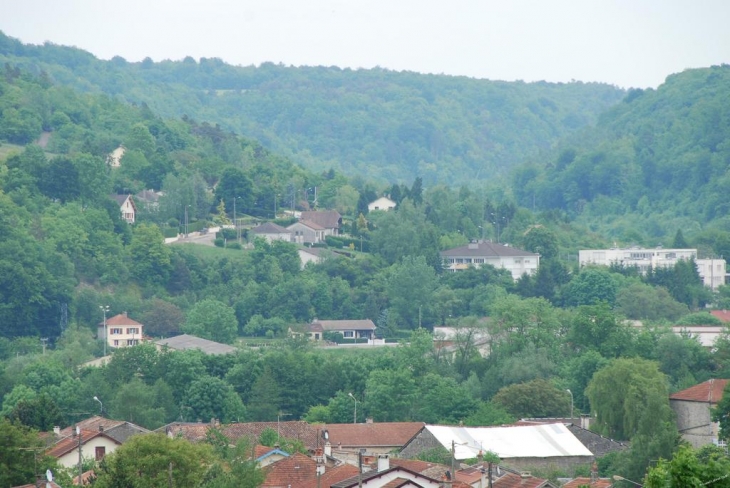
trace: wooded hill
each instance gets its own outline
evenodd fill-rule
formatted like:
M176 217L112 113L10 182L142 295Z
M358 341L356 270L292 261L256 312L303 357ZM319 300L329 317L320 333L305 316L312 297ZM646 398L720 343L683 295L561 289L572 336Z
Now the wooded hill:
M694 69L670 76L657 90L631 90L623 101L602 115L597 125L562 143L562 151L555 159L522 165L513 175L513 192L520 204L538 209L561 209L572 219L586 224L622 245L643 245L670 244L667 238L681 228L686 236L692 236L716 255L730 256L730 243L724 231L730 230L730 192L730 66L724 65L703 69Z
M196 120L219 124L222 128L260 141L263 145L316 171L333 168L383 182L410 182L419 175L427 186L491 180L527 158L553 148L562 138L596 122L598 115L621 100L626 92L611 85L591 83L501 82L440 75L428 75L379 69L354 70L331 67L289 67L267 63L257 67L232 66L216 58L153 62L149 58L133 64L118 56L105 62L82 50L48 43L41 46L27 45L0 33L0 63L7 62L37 75L43 73L51 82L84 91L102 92L126 102L145 104L160 116L177 118L186 115Z

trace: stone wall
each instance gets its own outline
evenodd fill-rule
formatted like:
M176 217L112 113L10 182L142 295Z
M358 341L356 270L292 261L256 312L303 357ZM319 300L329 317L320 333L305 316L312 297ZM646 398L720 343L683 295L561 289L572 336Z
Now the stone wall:
M711 421L711 405L707 402L702 402L679 400L670 400L670 405L675 412L677 427L683 439L689 442L693 447L697 448L705 445L712 444L717 435L717 425Z

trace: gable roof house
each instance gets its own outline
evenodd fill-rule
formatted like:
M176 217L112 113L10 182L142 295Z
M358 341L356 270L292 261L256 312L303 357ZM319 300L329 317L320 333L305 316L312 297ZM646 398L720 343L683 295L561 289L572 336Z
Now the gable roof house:
M478 268L485 265L491 265L498 269L505 269L511 272L513 279L517 280L524 274L531 275L535 274L539 267L540 255L505 245L480 240L472 242L467 245L443 251L440 253L446 270L453 272L463 270L471 266Z
M103 433L121 444L133 435L140 434L149 433L150 431L138 425L126 421L109 419L99 416L93 416L79 422L75 425L84 430L104 432ZM75 426L69 426L62 430L54 431L58 438L63 438L72 436L75 431Z
M105 322L100 322L97 327L97 337L106 341L108 346L115 348L133 346L138 344L144 341L144 325L128 317L127 313L125 312L106 319Z
M108 453L113 452L121 443L111 437L102 430L91 431L91 430L81 429L78 436L74 430L72 435L63 438L50 447L46 452L46 455L56 458L59 464L64 467L69 468L77 466L79 461L79 448L83 458L99 461Z
M717 444L721 442L718 437L719 429L718 423L711 420L711 411L722 398L724 389L730 379L711 379L704 382L673 394L669 396L670 405L676 416L677 428L683 439L690 443L695 448L710 444Z
M367 449L367 454L384 454L400 449L424 427L425 423L421 422L376 422L368 421L364 423L325 424L322 431L327 430L329 442L332 446L332 456L339 459L356 465L360 449Z
M322 340L324 332L336 332L341 334L345 339L352 339L365 338L372 340L375 336L374 332L376 328L375 324L370 319L358 320L318 320L316 317L309 326L308 331L312 340Z
M302 264L302 269L310 262L318 264L331 257L342 257L342 255L327 248L315 247L305 247L297 250L299 256Z
M276 240L282 240L288 242L292 240L292 232L286 228L271 222L267 222L254 228L249 231L249 236L266 239L265 240L270 243Z
M111 198L116 201L120 208L121 218L127 222L132 225L135 221L137 208L132 195L111 195Z
M298 221L286 228L291 234L291 241L300 244L315 244L324 241L325 237L325 228L315 222L307 221Z
M396 202L386 197L381 197L368 204L368 213L376 210L387 211L391 210L397 206Z
M324 229L324 236L331 235L335 236L340 234L340 230L342 225L342 216L336 211L302 211L300 218L300 222L314 223Z

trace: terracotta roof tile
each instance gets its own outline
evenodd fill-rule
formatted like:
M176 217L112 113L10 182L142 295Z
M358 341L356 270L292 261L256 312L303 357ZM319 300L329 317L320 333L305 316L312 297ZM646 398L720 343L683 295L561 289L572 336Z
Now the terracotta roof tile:
M63 438L46 451L47 455L55 458L59 458L72 451L78 447L79 441L78 437L73 436ZM117 444L121 444L101 431L81 430L81 441L82 445L95 438L101 436L108 438Z
M382 488L400 488L406 486L422 486L409 479L399 477L394 479L382 486Z
M74 425L65 428L60 431L60 437L67 437L73 435L76 426L83 430L98 431L101 426L105 431L125 423L125 421L108 419L100 416L94 416L78 422Z
M321 477L320 482L320 487L329 487L332 485L353 477L358 475L358 468L349 464L344 464L331 468L327 468ZM317 488L317 480L315 475L315 478L306 482L296 488Z
M262 456L276 449L276 448L265 446L258 444L257 444L254 449L254 458L257 459Z
M409 470L437 480L442 479L446 471L451 470L448 466L441 464L412 459L390 458L390 466L407 468Z
M726 310L714 310L710 312L713 316L724 322L730 322L730 311Z
M327 430L329 435L329 440L332 445L339 445L353 447L398 446L403 446L415 436L426 424L422 422L379 422L359 424L327 424L323 428Z
M268 488L277 488L298 487L308 480L316 479L316 461L300 453L295 453L294 455L276 462L264 468L266 477L264 483L260 486Z
M702 402L707 402L711 404L717 404L722 398L724 389L730 379L711 379L704 382L686 389L670 395L670 400L676 400Z
M541 488L551 486L553 486L548 480L541 478L529 476L525 476L513 473L507 473L492 482L493 488Z
M314 450L317 446L318 436L322 427L310 424L303 421L285 421L280 422L257 422L224 424L217 426L227 438L234 441L245 437L257 441L263 431L268 428L279 432L281 437L302 441L307 449ZM180 436L192 442L205 441L207 432L211 427L211 423L183 423L175 422L159 429L173 436Z
M613 484L612 480L608 478L599 478L595 481L591 482L590 478L584 477L580 477L572 480L562 486L562 488L579 488L585 486L592 488L612 488Z
M130 318L125 314L119 314L112 317L106 319L107 326L119 326L123 325L124 326L128 325L137 326L141 326L144 325Z

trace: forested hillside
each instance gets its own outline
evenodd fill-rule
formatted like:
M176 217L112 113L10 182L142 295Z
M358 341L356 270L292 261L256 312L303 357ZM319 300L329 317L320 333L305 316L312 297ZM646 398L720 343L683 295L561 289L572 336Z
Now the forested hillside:
M598 115L617 102L626 94L613 85L574 83L569 84L502 82L381 70L344 70L334 67L293 68L268 63L258 67L235 67L216 58L174 61L130 63L119 57L105 62L82 50L47 43L42 46L25 45L0 33L0 63L8 62L36 74L44 73L52 82L85 91L103 92L120 100L149 106L155 113L169 117L188 117L221 125L223 129L247 136L307 167L318 170L333 168L382 182L409 182L419 175L427 186L491 180L508 172L514 165L554 147L562 138L596 122Z
M730 199L730 66L725 65L691 70L670 76L657 90L634 90L620 103L602 115L597 126L562 143L563 151L552 161L522 165L513 176L513 191L520 204L539 209L561 209L571 218L587 225L623 245L669 245L671 237L679 228L710 254L730 256L730 220L728 216Z

